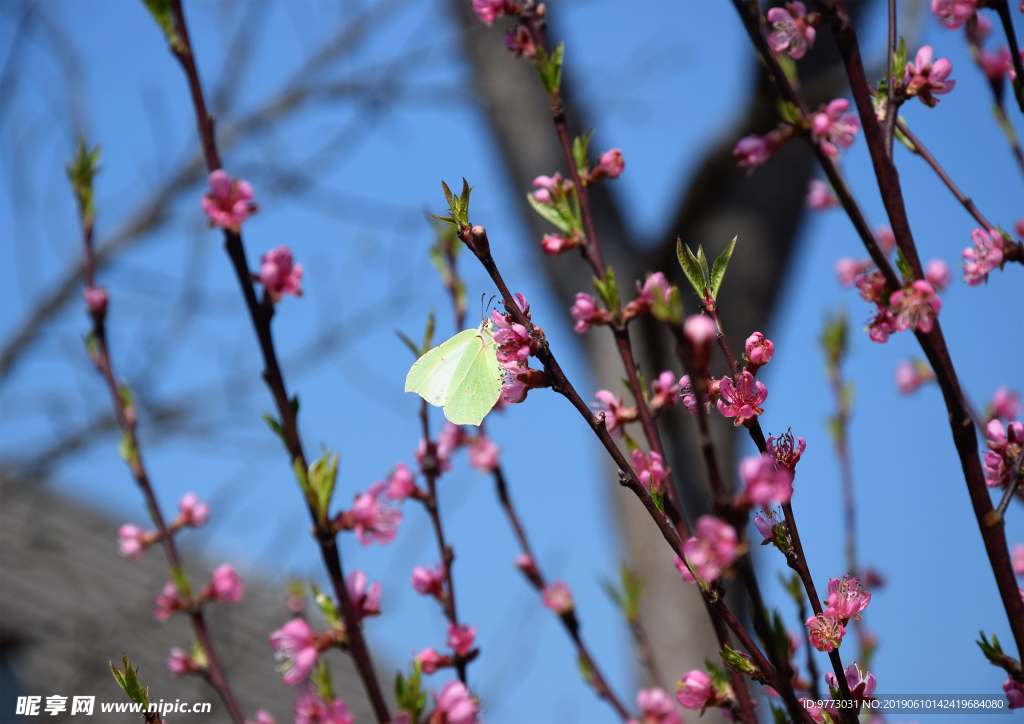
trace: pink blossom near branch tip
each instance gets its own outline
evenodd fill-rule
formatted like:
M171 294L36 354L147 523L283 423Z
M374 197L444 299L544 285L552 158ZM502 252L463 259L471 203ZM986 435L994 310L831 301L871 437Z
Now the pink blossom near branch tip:
M295 296L302 296L301 282L303 277L303 265L293 263L293 254L288 246L282 245L272 249L261 257L260 280L271 300L275 302L279 301L284 294L291 294Z
M632 463L639 479L648 489L657 494L664 494L665 490L664 480L667 473L662 456L656 452L646 453L640 449L634 449L631 454Z
M188 492L179 499L178 504L179 511L182 523L196 528L201 527L208 521L209 511L209 504L198 500L198 496L193 492Z
M870 592L864 591L858 579L850 576L845 576L841 579L831 578L828 587L828 595L827 604L829 609L834 610L844 625L851 619L855 620L861 618L859 614L870 604L871 598Z
M167 664L169 669L175 676L180 677L199 669L194 659L183 650L176 647L171 649Z
M964 264L964 281L970 286L976 286L987 281L990 272L1000 267L1003 261L1004 238L996 231L990 232L981 228L975 228L971 233L971 239L975 246L966 248L962 253Z
M991 404L991 410L990 417L1003 419L1008 421L1013 420L1021 413L1021 402L1019 393L1010 389L1005 386L1000 386L995 392Z
M778 436L769 436L766 442L767 453L774 457L777 465L791 470L795 468L806 448L805 438L792 436L791 430Z
M281 663L277 669L283 673L283 680L286 685L294 685L306 678L316 663L319 652L316 637L307 622L300 618L294 618L286 623L279 629L270 634L268 641L275 650L274 658Z
M977 8L977 0L931 0L931 10L941 24L948 29L953 30L959 29L968 19L975 15Z
M435 694L436 704L435 709L429 720L429 724L476 724L477 720L478 708L475 700L465 685L458 681L450 681L442 687L440 694Z
M598 411L604 414L604 418L608 433L613 435L617 433L621 434L625 424L636 420L638 414L635 407L627 407L623 405L622 395L615 395L607 390L598 390L595 394L597 401L595 405Z
M349 512L351 516L357 539L365 547L375 542L381 545L389 544L397 535L397 528L402 519L401 511L385 504L379 497L385 488L384 483L375 483L364 493L358 495Z
M573 609L574 605L571 589L562 580L558 580L553 583L545 587L542 592L542 601L544 606L558 615L563 615Z
M821 614L807 618L806 625L809 630L809 638L811 645L820 651L828 653L839 647L846 632L845 626L841 622L838 614L833 608L828 608Z
M929 282L922 280L916 280L903 289L898 290L890 296L889 303L895 318L896 328L900 331L912 329L928 334L934 326L934 321L942 307L942 300L937 296L935 288Z
M209 192L202 196L202 208L209 218L211 225L237 232L241 224L257 209L252 200L255 194L249 182L239 179L232 179L228 173L222 170L215 170L208 177Z
M776 468L776 458L767 452L757 456L747 457L741 462L740 472L745 484L743 496L748 505L764 507L774 504L788 504L793 496L793 469L782 467Z
M413 494L416 488L414 475L405 463L398 462L385 481L387 486L385 497L392 500L401 501Z
M774 344L761 333L756 331L748 337L745 343L745 350L744 357L748 363L748 370L754 372L761 367L767 364L772 359L774 352Z
M855 139L855 135L860 129L860 123L856 115L848 112L850 108L850 102L840 98L830 102L811 117L812 137L818 143L825 154L834 158L838 156L840 148L845 149L850 147Z
M926 106L933 107L940 101L933 96L949 93L955 87L956 81L947 79L952 69L952 63L944 57L934 61L932 46L926 45L919 49L914 63L908 62L905 69L904 80L906 85L905 92L910 97L917 96Z
M477 628L453 623L448 623L446 644L461 656L467 655L472 648L477 630Z
M740 376L738 384L734 384L733 379L729 377L722 378L719 387L721 397L717 402L717 407L722 416L734 418L734 426L739 426L747 420L763 414L764 410L760 406L767 397L767 389L763 383L755 379L749 371L743 371Z
M230 564L223 564L214 571L211 577L211 588L214 599L223 604L230 604L239 602L244 595L245 585Z
M703 580L711 581L719 577L724 569L732 565L738 555L738 536L736 530L729 524L711 515L704 515L699 518L695 526L695 535L684 543L683 549L686 560ZM682 561L677 560L675 565L689 583L692 576Z
M809 182L806 203L809 208L816 210L822 210L840 206L840 202L828 184L824 181L817 179L813 179Z
M480 435L468 446L468 459L471 467L481 473L487 474L493 472L498 466L500 455L500 448L489 438L484 435Z
M774 7L767 11L767 21L772 23L773 31L768 37L769 44L775 53L786 52L792 59L800 59L813 44L816 36L816 30L808 22L806 8L802 2L796 1L786 4L786 8Z
M355 718L348 710L342 699L326 700L310 685L305 687L296 698L295 711L295 724L355 724Z
M102 287L96 287L86 286L83 291L83 296L89 313L94 316L101 318L105 316L108 305L108 294L106 289Z
M953 276L947 263L941 259L931 259L925 267L925 280L929 282L937 291L941 291L947 288L952 282Z
M705 672L695 669L683 674L677 685L676 699L683 708L693 710L702 710L713 692L712 682L710 678Z
M380 614L380 604L381 586L379 582L374 582L368 586L368 578L362 570L354 569L347 574L345 580L346 590L359 619Z
M429 567L418 566L413 569L411 580L412 585L415 590L422 595L430 595L440 599L444 597L444 583L446 579L443 565L439 563Z
M124 524L119 528L118 535L119 551L129 562L136 562L141 559L143 553L148 542L146 533L138 527L131 524Z
M843 257L836 261L834 269L841 286L845 288L852 286L856 278L872 268L873 262L869 259L864 259L860 260L849 257Z
M663 689L657 687L649 689L644 689L638 692L636 699L640 714L640 719L635 724L683 724L682 717L674 708L671 698Z
M161 621L166 620L176 611L182 610L184 603L180 600L177 587L173 582L169 581L164 584L160 592L155 596L156 608L154 611L154 617Z
M433 674L445 662L445 658L439 654L432 648L426 648L414 657L421 667L423 672L427 674Z

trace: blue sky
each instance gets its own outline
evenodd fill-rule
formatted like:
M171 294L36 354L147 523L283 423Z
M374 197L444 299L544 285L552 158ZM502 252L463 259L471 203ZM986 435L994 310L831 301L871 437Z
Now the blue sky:
M250 258L286 242L306 268L305 298L280 304L274 326L290 386L302 399L301 426L308 451L323 443L341 450L338 502L382 478L397 461L411 462L417 439L417 399L401 390L411 358L392 330L419 336L429 307L438 310L441 337L453 333L444 294L426 259L431 237L422 212L440 208L439 180L466 176L474 185L472 219L486 225L506 281L526 293L564 368L585 396L593 393L567 317L538 279L514 209L497 150L480 114L466 99L467 77L445 6L423 3L400 12L363 44L342 69L353 77L379 81L378 66L401 53L416 53L406 102L390 112L359 105L312 112L276 128L263 145L225 153L225 166L243 175L269 163L296 165L315 179L317 194L274 197L244 229ZM848 375L856 387L851 435L862 559L884 573L890 585L874 597L866 619L882 640L874 668L881 694L998 694L1003 675L985 663L973 642L979 628L1011 639L976 527L937 387L900 398L892 378L897 361L920 352L909 333L877 346L858 330L871 311L852 291L839 289L831 269L837 257L864 253L842 211L808 216L769 335L777 345L774 361L761 373L770 392L762 425L773 432L789 427L807 439L793 501L818 585L843 572L838 469L824 425L832 406L817 340L826 313L846 307L853 331ZM116 365L129 380L156 363L156 399L185 395L211 409L219 429L163 442L145 438L151 474L167 509L188 489L213 502L212 524L186 539L202 552L273 580L322 574L285 456L258 418L272 404L258 383L257 351L216 233L203 228L197 188L174 206L173 221L100 275L111 293L110 328ZM658 235L695 162L742 108L752 52L730 3L552 3L567 50L567 70L596 127L594 148L622 147L628 168L614 188L638 235ZM569 642L510 564L516 549L489 482L460 460L440 490L445 526L457 554L455 579L461 617L478 627L482 656L470 671L489 721L613 721L612 713L580 683ZM512 492L545 570L573 586L587 639L620 697L632 701L634 689L627 633L598 583L615 572L619 555L597 444L575 412L555 395L541 393L489 421L489 432L503 449ZM173 165L196 147L185 82L140 3L53 3L46 10L70 35L80 59L82 114L90 138L103 145L103 170L97 181L100 238L110 234ZM25 111L0 124L0 282L9 292L0 328L5 339L35 298L79 252L75 218L61 168L74 138L65 119L53 117L62 82L52 64L32 55L32 83L18 89ZM986 216L1007 228L1024 215L1021 173L990 113L990 93L959 34L942 30L929 14L920 24L920 40L952 60L958 87L933 110L913 101L903 109L909 124ZM77 306L64 312L0 390L4 455L44 444L67 426L107 408L102 389L79 346L87 321ZM1019 264L974 289L957 280L945 294L941 319L965 390L980 407L1000 384L1021 388L1024 331ZM396 543L367 549L343 535L343 560L383 582L385 616L368 624L367 637L382 659L401 663L412 650L444 643L441 612L407 585L411 567L437 560L428 519L409 505ZM285 82L297 65L356 5L267 4L252 68L238 83L238 109L253 108ZM920 255L956 263L975 223L922 162L897 146L896 158ZM125 520L142 521L141 503L111 441L57 469L58 488ZM200 68L208 86L221 72L233 16L215 4L187 3ZM862 137L843 159L844 172L873 225L885 221ZM756 552L770 600L788 615L792 606L774 580L784 561L763 548ZM188 327L175 326L183 280L200 295L201 317ZM340 321L341 341L331 354L310 364L308 343ZM467 256L463 258L472 318L475 299L494 290ZM873 17L862 43L866 56L882 53L882 25ZM1007 527L1011 540L1024 541L1024 514L1014 505ZM15 12L0 14L0 47L11 48ZM453 88L452 101L420 98L416 88ZM328 167L317 164L335 141L345 147ZM15 150L29 142L36 150L25 168ZM14 212L33 203L46 212L37 218ZM725 280L724 304L741 297ZM735 344L754 330L734 330Z

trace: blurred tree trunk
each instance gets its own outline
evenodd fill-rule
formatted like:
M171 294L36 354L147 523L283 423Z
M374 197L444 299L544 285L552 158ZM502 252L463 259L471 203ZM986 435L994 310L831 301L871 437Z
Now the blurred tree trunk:
M778 123L775 96L759 63L745 106L693 171L685 170L691 177L658 244L639 244L629 230L608 184L591 186L591 203L605 260L614 267L624 294L634 279L643 279L646 272L662 271L681 288L687 313L698 308L675 258L676 236L695 249L699 243L713 259L735 235L740 237L723 290L722 320L734 350L741 350L745 337L767 326L786 273L805 206L806 187L816 168L812 153L797 139L750 177L737 168L731 152L737 140L750 132L764 133ZM550 106L530 62L514 57L504 46L500 22L489 28L477 19L468 0L452 0L477 96L502 154L531 248L558 299L569 308L577 291L592 292L590 267L576 257L547 257L539 251L539 238L552 230L524 201L535 176L568 170L552 124ZM632 567L647 583L641 618L652 639L659 665L673 681L689 668L702 668L705 657L717 661L717 645L699 594L674 571L671 553L633 495L619 486L609 468L609 487L620 522L622 539ZM675 414L660 419L662 438L686 512L691 521L708 510L709 495L692 420L680 404ZM840 91L843 76L833 41L824 29L814 49L798 64L805 94L812 106L828 101ZM647 322L632 327L638 360L648 381L664 369L681 370L669 335ZM624 372L610 335L597 330L580 336L595 386L618 390ZM709 418L724 476L732 479L739 433L717 413ZM589 127L572 95L573 56L570 51L562 97L572 131ZM548 3L548 18L558 24L559 5ZM557 26L549 29L549 37L558 41ZM738 17L735 32L743 33ZM737 611L747 610L740 600Z

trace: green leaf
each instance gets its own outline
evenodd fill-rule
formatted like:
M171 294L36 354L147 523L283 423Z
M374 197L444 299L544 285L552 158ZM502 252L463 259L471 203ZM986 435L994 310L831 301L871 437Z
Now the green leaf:
M190 585L187 576L180 564L172 567L170 572L172 581L175 585L180 596L186 600L190 598Z
M799 123L800 118L800 113L796 106L791 102L780 99L777 102L777 110L781 120L793 124Z
M143 2L165 35L169 43L173 48L178 49L181 44L176 29L168 0L143 0Z
M677 258L685 275L690 282L697 294L703 298L703 280L700 267L689 248L685 246L685 252L681 239L677 239Z
M772 702L768 702L771 709L773 724L789 724L790 720L785 709L780 707L776 707Z
M329 702L334 700L334 692L329 667L327 662L324 658L320 658L318 666L312 678L315 687L320 696L325 700Z
M615 312L619 309L621 301L616 281L615 273L612 267L608 266L603 281L594 276L593 281L593 285L599 296L609 311Z
M907 60L907 53L905 39L901 36L895 53L893 55L892 76L897 87L901 84L904 77Z
M282 427L278 421L268 413L262 413L262 418L274 433L285 443L286 439L284 431Z
M293 417L297 417L300 408L300 404L299 399L297 393L290 398L290 406L292 411Z
M652 501L661 514L665 512L664 501L664 494L656 492L653 487L649 490Z
M550 65L551 83L552 88L548 91L559 89L561 84L563 60L564 56L564 42L561 42L555 49L551 57Z
M419 346L403 333L399 330L395 329L394 332L410 349L415 357L417 358L422 355Z
M433 336L435 329L435 317L433 309L428 310L428 316L424 332L421 350L418 356L420 356L430 350Z
M463 176L463 189L459 199L460 205L460 210L462 214L461 220L464 224L468 224L468 215L470 196L473 187L470 187L467 180Z
M574 160L577 167L581 173L588 168L587 152L590 139L594 130L592 128L581 136L578 136L574 139L572 148Z
M133 467L138 464L139 460L138 452L134 441L134 437L130 431L125 431L122 435L118 444L118 451L120 456L129 466Z
M734 650L728 644L724 644L723 650L719 652L725 666L730 669L748 675L755 674L759 672L757 668L747 656Z
M718 293L725 275L727 268L735 247L738 237L734 237L725 250L718 256L713 265L711 273L711 282L710 286L713 298L717 299Z
M293 472L300 487L310 505L315 507L317 503L317 499L310 486L307 471L298 457L293 460Z
M199 667L206 668L210 662L206 651L199 640L194 639L192 643L191 652L191 657Z
M711 277L706 257L704 253L701 245L699 245L696 260L701 270L704 284L704 287L710 288L711 282Z
M111 661L109 664L110 670L118 684L126 694L132 701L143 705L143 707L148 708L148 698L146 690L142 686L137 676L137 671L131 667L128 657L124 654L122 654L124 669L123 671L116 669Z
M631 437L623 430L623 436L627 446L627 450L631 455L634 450L642 450L641 446Z
M558 208L552 205L542 203L536 200L532 194L528 194L527 199L533 209L543 218L564 232L569 233L573 230L573 222L565 217Z
M330 596L319 589L315 582L311 582L311 588L314 595L314 599L329 626L336 629L341 628L341 619L336 606L333 600Z
M907 149L913 153L917 154L918 150L914 144L908 139L898 127L894 127L894 132L895 138L901 142ZM904 117L900 116L899 115L898 120L905 123Z
M906 259L901 249L897 246L897 256L896 265L902 276L905 283L913 279L913 272L909 263Z
M670 294L667 303L660 295L655 295L651 309L651 314L658 320L671 325L677 325L681 322L682 316L682 307L681 296L678 287L674 285L670 285Z
M75 195L82 218L86 220L92 220L94 216L93 199L93 179L99 168L100 147L98 145L88 150L84 137L80 134L74 158L65 164L65 167L69 182Z
M635 622L638 618L640 604L645 585L643 581L633 573L631 569L622 562L620 565L620 581L623 594L624 604L623 611L628 621Z
M780 582L786 591L796 603L800 604L803 600L803 588L799 577L794 571L788 579L779 572L778 577Z
M581 653L577 658L578 669L585 683L592 686L594 682L594 671Z
M309 466L308 477L309 486L314 498L314 508L320 521L325 520L328 514L330 501L336 481L339 456L337 452L331 452L325 448L322 455Z

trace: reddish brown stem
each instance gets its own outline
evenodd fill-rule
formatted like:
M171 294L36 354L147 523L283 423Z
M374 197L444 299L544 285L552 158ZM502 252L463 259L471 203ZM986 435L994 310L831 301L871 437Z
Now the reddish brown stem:
M1005 32L1017 80L1012 84L1013 92L1022 113L1024 113L1024 65L1021 58L1017 40L1011 17L1008 0L989 0L988 5L997 10Z
M273 305L266 297L262 304L257 301L240 232L224 230L225 247L236 273L259 344L264 362L263 377L274 398L284 435L284 439L292 464L308 468L298 431L296 418L278 362L271 329ZM309 509L314 525L314 532L345 622L348 649L366 690L379 724L386 724L391 719L366 645L358 615L348 595L335 535L310 505ZM169 0L180 42L171 49L181 64L187 78L196 115L198 131L210 173L221 168L214 131L214 122L207 109L197 68L195 63L181 0Z
M131 445L134 455L129 465L137 486L142 491L151 520L155 526L166 557L172 569L181 570L181 564L173 534L167 525L149 479L136 432L135 418L129 418L114 375L105 329L105 310L91 309L90 314L92 321L92 339L94 350L94 362L106 384L120 429ZM205 624L204 616L198 604L189 603L188 614L194 632L207 655L206 679L222 699L233 723L242 724L244 717L236 700ZM83 235L85 282L87 288L95 288L94 270L93 227L92 219L80 217Z

